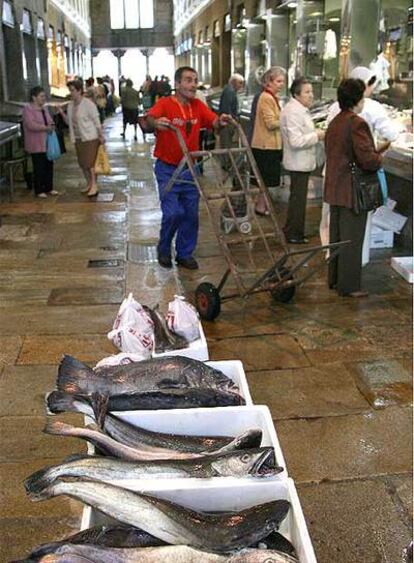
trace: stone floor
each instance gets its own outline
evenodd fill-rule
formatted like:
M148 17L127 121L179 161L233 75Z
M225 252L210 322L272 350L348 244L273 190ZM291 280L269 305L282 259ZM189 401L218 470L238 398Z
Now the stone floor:
M214 322L204 324L212 359L240 359L244 362L255 403L269 405L291 475L295 480L319 563L399 563L411 535L412 507L411 401L412 348L411 287L390 268L390 251L376 251L364 273L364 284L371 296L361 301L339 298L325 287L325 267L297 291L293 304L273 304L267 294L223 304L221 316ZM21 558L32 546L76 532L80 524L81 505L65 497L34 504L25 497L22 481L29 473L86 448L82 442L43 435L44 417L43 396L53 385L56 367L64 352L92 364L114 351L106 336L123 296L130 291L143 303L164 307L175 293L185 291L190 298L200 281L218 282L225 266L204 209L201 214L198 272L165 271L156 264L155 252L160 216L152 171L151 144L120 139L120 120L112 119L106 125L113 175L99 180L104 201L90 201L78 191L83 183L72 150L57 163L55 179L60 196L43 201L35 200L22 184L17 190L14 203L1 203L0 254L0 416L1 446L0 561ZM318 202L310 204L308 231L317 245ZM286 192L282 192L277 206L281 215L286 211ZM82 421L72 414L67 420Z

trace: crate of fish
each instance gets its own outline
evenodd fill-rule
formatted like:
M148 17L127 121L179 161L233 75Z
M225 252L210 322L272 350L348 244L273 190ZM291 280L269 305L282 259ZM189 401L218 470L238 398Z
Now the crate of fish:
M78 412L85 401L96 411L155 410L164 409L217 407L253 404L242 364L238 361L204 362L181 356L169 356L130 363L125 365L105 366L95 370L73 357L65 355L59 366L54 391L48 394L46 399L48 411L53 414L64 412Z
M135 555L136 559L118 559L124 561L153 561L159 563L176 560L193 563L317 563L293 479L277 482L263 482L259 485L237 481L211 483L207 488L200 488L192 484L179 488L162 491L142 488L139 493L100 483L68 484L49 494L65 494L91 504L84 508L80 533L75 541L79 542L77 546L66 543L67 552L87 557L88 547L81 544L91 542L96 553L106 549L109 558L111 548L129 546L129 556Z
M184 348L174 349L169 350L162 352L157 352L155 346L152 355L154 358L166 356L175 356L179 355L201 361L205 361L209 360L208 346L201 322L199 322L199 338L188 343Z

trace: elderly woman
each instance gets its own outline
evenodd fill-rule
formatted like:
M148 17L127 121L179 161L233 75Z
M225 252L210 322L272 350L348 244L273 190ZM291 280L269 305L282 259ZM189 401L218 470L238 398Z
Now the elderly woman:
M92 197L98 195L98 188L96 182L95 164L99 145L105 142L101 123L99 118L99 114L96 106L91 100L84 97L82 82L78 80L68 81L68 86L72 100L68 105L67 116L71 140L75 145L79 165L87 182L87 187L81 192L87 192L87 197Z
M351 241L342 248L338 257L331 261L329 267L329 287L337 290L339 295L358 298L368 296L367 292L361 290L361 266L362 248L367 217L366 211L355 215L353 208L352 180L350 163L354 162L364 171L377 171L381 166L381 150L376 150L373 138L367 122L359 116L363 109L365 85L363 81L358 79L348 79L341 82L337 91L338 100L341 111L331 122L326 133L326 169L324 193L324 201L330 205L330 242Z
M53 189L53 162L47 159L47 134L55 130L54 123L50 114L45 108L46 96L44 89L40 86L36 86L30 90L30 99L31 103L25 106L22 113L25 149L32 157L35 196L42 198L47 198L47 195L58 195L57 191Z
M304 77L293 80L290 90L292 97L283 109L281 113L280 123L283 142L283 167L289 172L291 180L290 189L290 195L287 218L284 230L288 242L294 244L303 244L309 242L305 237L305 221L309 175L316 167L316 144L325 137L324 131L316 130L311 117L309 109L312 105L314 100L312 84Z
M280 118L281 108L277 94L281 92L285 84L286 71L282 67L273 66L262 75L262 91L255 96L252 106L251 119L251 129L250 142L255 159L266 186L278 186L280 182L280 166L282 158L282 141L280 127ZM256 215L269 215L265 198L261 193L256 202Z

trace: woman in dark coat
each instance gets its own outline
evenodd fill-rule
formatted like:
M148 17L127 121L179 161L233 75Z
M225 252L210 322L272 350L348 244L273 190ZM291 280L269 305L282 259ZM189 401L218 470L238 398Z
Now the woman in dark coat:
M329 287L336 289L340 296L361 297L368 296L367 292L361 290L361 269L362 249L367 216L366 212L356 215L352 210L352 182L350 164L354 160L363 171L376 171L381 167L382 153L389 145L385 145L377 150L368 125L365 120L356 115L363 110L365 85L361 80L348 79L341 82L337 92L341 111L329 125L326 135L326 170L324 200L331 205L330 242L351 241L342 248L338 257L332 260L329 266Z

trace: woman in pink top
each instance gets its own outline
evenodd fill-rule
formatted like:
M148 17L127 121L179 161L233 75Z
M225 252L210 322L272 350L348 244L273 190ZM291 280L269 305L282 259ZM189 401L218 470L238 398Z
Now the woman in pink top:
M58 195L57 191L53 189L53 162L48 160L46 155L47 149L47 134L54 130L54 124L49 112L44 108L46 101L46 95L44 90L41 86L37 86L31 89L30 94L31 103L25 106L22 112L24 135L25 150L31 154L33 165L34 184L35 196L46 199L47 195Z

